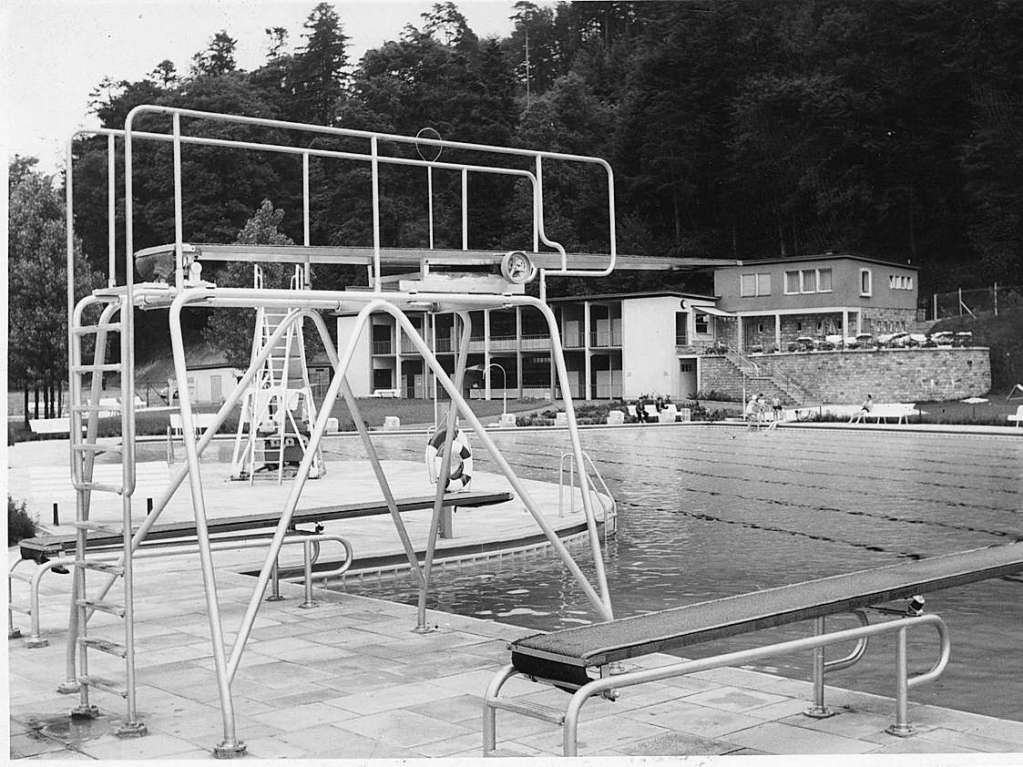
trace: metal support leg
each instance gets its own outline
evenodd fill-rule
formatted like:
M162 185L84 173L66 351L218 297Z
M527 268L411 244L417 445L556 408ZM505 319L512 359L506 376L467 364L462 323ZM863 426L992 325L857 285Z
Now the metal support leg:
M907 630L903 628L898 630L896 637L896 721L884 731L898 737L907 737L913 734L913 729L908 722L908 692L909 686L907 652Z
M347 379L343 378L341 384L341 393L352 417L378 482L413 574L417 581L417 585L421 586L423 579L417 554L405 527L389 484L384 473L371 438ZM319 334L331 365L339 370L339 358L325 323L319 313L310 313L306 315L311 318Z
M400 309L381 301L378 309L392 315L401 326L403 331L433 371L438 382L448 393L453 403L458 409L506 478L514 491L543 532L553 550L574 578L603 620L612 620L613 616L610 606L593 587L555 531L546 520L526 488L493 442L461 393L438 361L413 324Z
M483 743L483 756L487 756L496 749L496 709L491 705L491 701L497 700L501 689L507 680L517 673L513 665L509 664L502 668L491 682L486 692L484 700L482 729Z
M813 676L814 698L813 703L803 712L806 716L814 718L828 718L836 713L825 704L824 699L825 646L821 645L813 648ZM815 636L825 635L825 617L821 616L815 619Z
M176 379L184 435L183 439L189 483L192 497L197 541L199 547L206 605L215 661L218 691L224 726L224 739L212 750L216 758L229 758L244 755L246 747L236 736L233 702L230 687L230 680L226 671L227 662L215 575L210 545L204 496L194 424L187 382L187 370L181 321L181 312L189 293L179 293L171 305L169 320Z
M417 624L415 631L419 633L426 633L432 630L427 626L426 615L426 604L429 588L436 542L444 509L444 498L451 469L454 434L457 426L457 409L453 400L447 413L445 438L440 471L437 478L436 494L427 543L426 555L423 570L423 580L418 599ZM471 321L467 312L459 312L456 316L462 321L462 331L455 371L454 387L461 393L471 336Z
M303 542L304 576L304 600L298 607L306 609L317 607L317 603L312 599L312 563L311 542L307 540ZM274 566L276 570L276 559Z

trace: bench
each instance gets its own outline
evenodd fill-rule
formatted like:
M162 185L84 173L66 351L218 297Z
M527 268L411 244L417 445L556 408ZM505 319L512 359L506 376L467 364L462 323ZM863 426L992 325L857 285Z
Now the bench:
M858 409L851 417L849 423L859 423L864 419L873 418L878 425L883 418L887 424L889 418L896 419L896 423L908 423L909 417L922 415L913 403L879 403L874 405L868 413Z
M496 749L496 709L503 709L564 725L564 755L575 755L578 717L582 704L595 694L613 698L619 688L671 678L726 665L740 665L755 659L822 647L843 641L857 640L860 644L851 656L828 664L815 656L814 679L818 716L823 709L823 672L851 666L863 654L866 637L890 631L904 632L914 625L932 625L942 638L941 660L924 675L897 680L898 719L889 732L899 735L910 734L905 718L906 692L910 686L938 677L948 660L948 635L938 615L921 615L922 609L904 611L901 618L870 626L862 610L921 594L1023 571L1023 542L938 556L799 583L597 624L528 636L510 643L511 663L496 674L484 698L484 755ZM610 664L804 620L816 620L815 636L697 660L614 674ZM566 711L498 697L503 683L517 674L573 693ZM862 627L824 633L824 618L849 611L859 614ZM897 664L904 676L906 666L903 654ZM586 669L597 669L600 676L593 679Z
M194 430L197 437L213 426L216 420L216 414L210 413L193 413L192 417ZM168 418L172 436L182 436L184 432L183 420L180 413L171 413Z
M1023 425L1023 405L1017 407L1016 414L1010 414L1006 416L1007 421L1011 422L1015 422L1016 427L1019 428Z

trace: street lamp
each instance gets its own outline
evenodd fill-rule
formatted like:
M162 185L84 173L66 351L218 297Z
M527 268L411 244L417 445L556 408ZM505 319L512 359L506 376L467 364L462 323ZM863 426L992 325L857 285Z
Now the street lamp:
M505 369L498 363L493 362L485 366L479 365L467 366L466 371L471 371L483 373L491 367L497 367L502 373L503 405L503 414L507 415L507 375ZM487 387L488 395L490 387Z

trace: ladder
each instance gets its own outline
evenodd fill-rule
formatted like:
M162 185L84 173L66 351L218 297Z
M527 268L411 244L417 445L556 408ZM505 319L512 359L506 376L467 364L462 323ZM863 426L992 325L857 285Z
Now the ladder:
M128 368L132 364L131 333L124 327L132 310L124 294L99 294L80 303L71 321L69 370L71 477L76 493L76 546L68 634L68 678L58 691L80 694L79 704L71 712L72 718L96 718L99 709L91 702L91 692L97 690L112 693L126 700L127 715L116 733L123 738L146 735L147 726L138 719L136 707L132 545L132 498L135 482L135 439L133 373ZM119 447L98 443L99 412L111 410L109 402L99 403L105 374L119 377L121 387L120 412L121 440ZM91 530L123 535L123 556L118 564L90 557L88 534ZM121 501L121 521L97 523L89 519L93 493L116 495ZM122 468L120 485L94 481L95 458L99 452L119 454ZM114 656L123 663L123 678L114 680L90 672L90 655L93 651ZM122 621L123 635L116 638L93 636L88 631L89 621L98 612L112 615ZM107 575L105 586L90 596L86 577L89 571ZM118 362L107 362L107 349L110 333L120 338ZM93 324L83 324L83 311L91 305L101 305L100 318ZM83 363L84 342L90 338L94 341L93 362ZM85 393L85 378L92 377L87 397ZM120 597L112 586L120 581Z
M310 382L304 340L302 335L303 323L301 318L288 319L291 311L287 309L258 307L250 361L254 361L261 351L269 345L271 351L243 397L232 461L232 479L253 481L263 467L276 466L276 481L283 482L288 452L296 446L303 456L308 446L307 427L315 421L317 415ZM310 478L317 478L326 473L321 450L317 446ZM291 290L304 290L304 271L297 266L290 282ZM261 290L264 286L263 270L257 264L254 268L254 287ZM274 339L274 335L285 322L286 329Z

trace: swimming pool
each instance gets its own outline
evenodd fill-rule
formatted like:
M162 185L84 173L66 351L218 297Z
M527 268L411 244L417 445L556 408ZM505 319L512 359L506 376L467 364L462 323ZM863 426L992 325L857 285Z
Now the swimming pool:
M733 427L693 426L584 430L582 442L619 501L619 531L605 555L615 613L618 617L920 557L1023 539L1023 440L1007 437L857 430L793 429L754 433ZM950 626L953 652L950 666L937 682L914 689L910 699L1023 721L1023 578L1014 577L928 594L928 609L941 614ZM431 607L547 630L595 620L581 592L555 559L525 558L455 572L439 570ZM565 431L494 432L494 440L522 476L556 482L559 457L569 446ZM851 670L828 675L828 684L893 696L892 644L883 640L872 644L866 658ZM349 580L346 590L415 604L416 591L407 580ZM422 436L391 436L377 441L382 458L422 459ZM715 644L714 653L808 634L807 623ZM807 680L811 658L787 657L756 668ZM911 670L928 668L934 656L931 637L910 635ZM497 469L479 445L475 448L476 465L485 470ZM360 448L354 440L342 440L339 452L359 456ZM690 656L711 653L707 646L687 649ZM585 571L586 554L578 554Z

